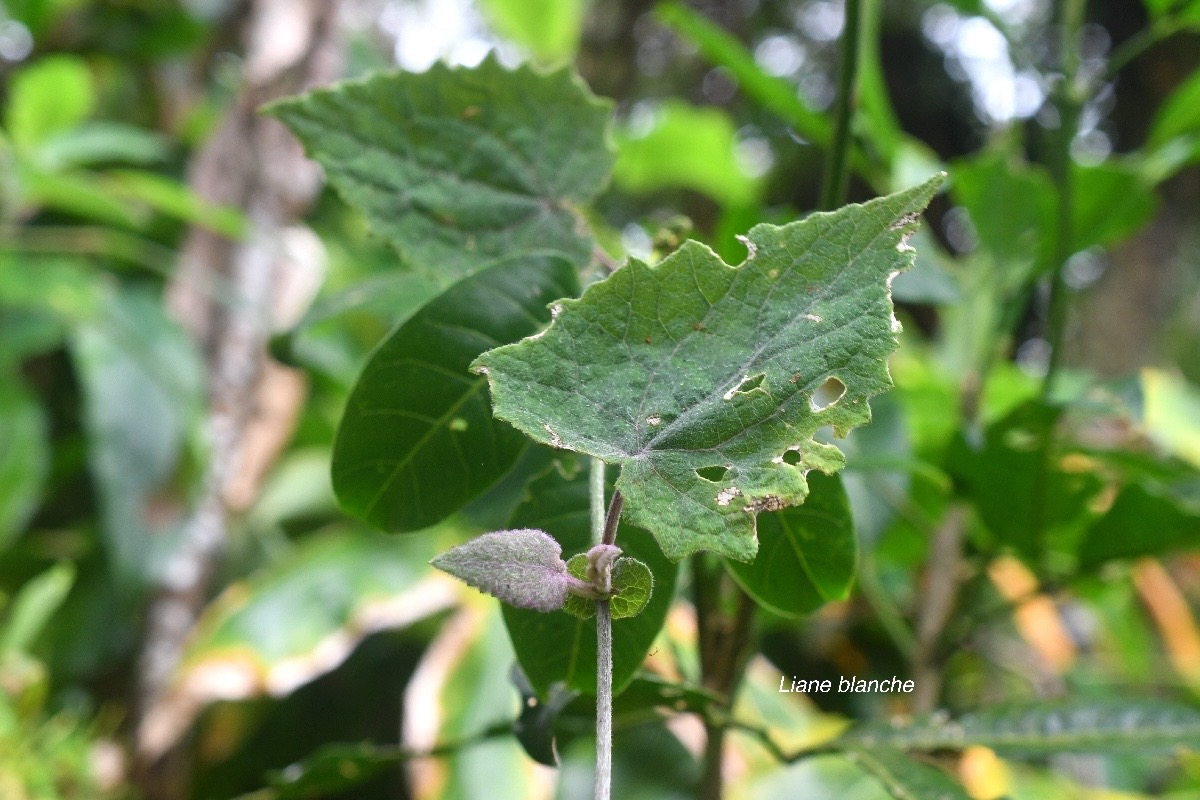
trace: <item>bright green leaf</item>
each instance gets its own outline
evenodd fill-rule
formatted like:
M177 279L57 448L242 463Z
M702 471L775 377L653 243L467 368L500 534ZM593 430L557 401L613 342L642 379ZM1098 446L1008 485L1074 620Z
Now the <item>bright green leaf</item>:
M50 619L62 604L74 582L76 570L74 564L63 561L29 580L20 590L13 599L0 633L0 656L12 653L27 653Z
M857 546L848 498L839 477L814 472L808 475L809 493L803 505L759 515L757 521L759 553L750 563L728 561L727 566L740 585L761 605L777 613L790 616L810 613L831 600L843 599L847 596L855 574Z
M439 63L423 74L391 73L275 103L268 109L294 131L350 204L364 213L373 228L392 243L408 265L437 274L447 284L505 258L558 256L577 266L590 260L592 245L575 210L595 197L606 181L613 157L605 140L610 104L591 95L578 77L565 68L545 74L526 65L510 72L491 57L474 69L449 68Z
M87 65L79 58L67 55L54 55L40 59L16 73L11 79L5 121L6 129L16 147L30 154L40 145L52 137L83 122L91 114L95 101L92 78Z
M1161 148L1171 140L1183 136L1200 136L1200 71L1197 71L1180 84L1162 104L1153 118L1147 140L1147 148Z
M1181 377L1165 370L1146 368L1141 374L1144 414L1142 422L1148 435L1155 444L1196 467L1200 467L1200 389Z
M706 59L729 70L741 89L757 102L790 124L798 134L820 145L829 144L831 137L830 124L825 116L808 106L798 93L796 87L784 79L768 75L759 66L743 44L730 34L681 2L667 2L659 5L656 13L661 20L698 48Z
M572 689L594 695L596 675L596 624L594 619L581 620L566 613L545 614L506 607L502 610L519 663L538 694L545 697L551 685L560 680ZM673 597L678 566L664 557L650 534L622 522L615 542L627 556L646 564L654 579L653 594L642 613L613 623L613 686L618 693L632 679L661 628ZM575 458L565 455L527 488L526 499L515 512L510 524L519 527L536 527L553 534L567 552L584 552L592 545L587 472L577 468ZM575 470L570 479L562 473L570 467Z
M570 58L576 52L588 4L586 0L481 0L481 8L496 31L528 49L536 58L545 63L555 62Z
M784 226L758 225L748 235L752 256L738 268L728 266L705 246L691 240L654 268L635 260L588 289L580 300L563 300L552 325L540 336L484 353L472 367L489 378L495 413L538 441L592 455L623 466L617 488L624 492L628 522L652 531L671 560L705 548L738 560L750 560L756 552L754 513L801 503L807 493L806 470L837 471L844 462L840 451L811 438L824 425L841 435L871 418L866 399L891 387L886 360L897 344L888 282L913 263L908 238L920 213L941 181L937 178L902 193Z
M528 258L505 262L459 282L403 323L371 356L350 397L337 436L333 459L333 485L343 508L386 531L410 531L427 527L449 515L496 483L514 464L527 445L526 437L492 418L484 381L466 370L472 359L489 348L530 335L550 320L549 301L579 292L576 268L559 258Z
M845 755L880 781L890 796L896 800L970 800L970 796L961 786L942 770L910 757L900 750L888 748L863 749L850 749Z
M688 188L705 194L725 206L744 206L756 200L760 182L748 175L736 158L736 133L733 121L727 114L716 108L697 108L674 100L664 104L654 112L653 126L647 131L620 130L617 135L618 157L613 174L614 184L626 191L638 194L668 187Z
M978 745L1009 753L1039 755L1069 752L1169 752L1194 745L1200 738L1200 711L1192 706L1164 701L1084 698L989 708L965 714L952 720L937 716L919 719L907 724L871 723L851 729L840 741L852 747L885 747L923 751L958 749Z
M614 563L611 578L613 595L610 601L611 616L614 620L635 616L643 610L651 597L653 589L653 575L645 564L635 559L622 557ZM596 614L596 601L571 594L563 608L564 611L580 619L589 619ZM588 558L585 552L571 557L567 564L569 573L580 580L587 581Z

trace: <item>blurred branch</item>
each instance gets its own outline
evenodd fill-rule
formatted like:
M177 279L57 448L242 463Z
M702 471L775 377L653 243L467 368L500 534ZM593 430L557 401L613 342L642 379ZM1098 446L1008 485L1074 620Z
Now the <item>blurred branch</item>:
M245 35L245 83L213 135L196 154L189 177L190 189L207 203L243 209L252 229L244 241L233 241L207 229L191 227L181 254L181 263L168 292L168 306L199 343L208 360L210 390L208 418L209 461L198 498L183 526L179 542L159 578L158 592L149 607L140 665L138 752L143 794L148 798L177 797L182 770L178 757L169 755L183 732L161 702L180 658L184 641L209 593L209 581L226 538L231 488L236 485L244 503L247 471L263 471L289 430L304 395L301 383L281 376L265 355L273 317L272 303L285 279L302 266L286 262L281 244L284 232L304 214L320 189L320 172L281 125L256 113L263 103L331 80L337 75L336 16L339 3L314 0L255 0L250 6ZM227 284L235 302L216 302L207 287Z
M931 542L926 569L926 585L917 623L917 638L912 667L912 673L915 686L913 709L914 713L927 713L935 708L939 699L942 680L940 659L937 652L938 644L954 609L959 586L963 542L968 516L968 506L961 502L954 502L949 507Z

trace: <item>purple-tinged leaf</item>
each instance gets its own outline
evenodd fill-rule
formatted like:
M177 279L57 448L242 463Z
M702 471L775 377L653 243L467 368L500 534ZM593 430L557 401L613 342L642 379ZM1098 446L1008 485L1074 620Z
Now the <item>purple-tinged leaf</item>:
M435 557L430 564L515 607L547 612L561 608L566 601L570 580L566 564L561 558L561 547L551 536L535 528L501 531L485 534Z

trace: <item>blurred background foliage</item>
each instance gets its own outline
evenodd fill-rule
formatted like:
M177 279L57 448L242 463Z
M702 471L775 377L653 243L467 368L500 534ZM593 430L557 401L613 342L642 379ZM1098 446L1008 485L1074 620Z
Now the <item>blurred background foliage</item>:
M573 61L595 92L616 100L616 173L591 222L610 260L658 257L690 234L737 264L745 255L735 236L760 221L791 221L816 207L831 119L843 9L838 0L654 3L643 0L345 0L329 4L263 0L5 0L0 18L0 796L14 800L157 797L589 797L590 712L562 701L557 772L531 761L548 747L545 720L516 726L520 697L507 671L514 653L497 605L432 574L427 559L471 534L503 526L546 463L534 454L463 511L423 533L385 538L337 511L328 476L333 437L348 393L373 346L442 288L404 263L327 189L270 228L246 205L209 192L196 165L234 109L270 99L247 91L271 57L289 67L290 19L332 8L320 33L347 78L390 66L422 71L439 59L471 65L493 50L504 63ZM918 266L893 286L905 332L892 369L897 388L874 403L874 422L842 443L850 461L844 480L860 551L853 595L809 615L765 602L736 713L794 748L830 737L847 721L942 707L960 711L1014 698L1170 695L1198 699L1200 664L1200 8L1197 1L867 0L853 126L851 199L907 187L941 167L951 174L918 239ZM267 333L281 382L242 387L269 436L237 469L217 471L222 322L200 335L170 299L198 234L240 244L263 238L297 280L268 292L292 305ZM690 797L699 774L696 717L656 709L702 710L706 697L669 686L698 680L691 606L679 599L618 712L616 797ZM976 747L943 757L974 798L1200 797L1200 761L1064 755L1020 767ZM884 797L881 786L844 758L781 765L751 736L731 738L728 797ZM146 687L154 615L186 544L187 526L216 492L223 540L191 565L204 575L163 685ZM932 696L778 693L778 677L913 676ZM243 286L217 269L195 284L219 316L241 308ZM255 40L256 21L274 14L273 41ZM1062 16L1075 10L1083 23L1064 42Z

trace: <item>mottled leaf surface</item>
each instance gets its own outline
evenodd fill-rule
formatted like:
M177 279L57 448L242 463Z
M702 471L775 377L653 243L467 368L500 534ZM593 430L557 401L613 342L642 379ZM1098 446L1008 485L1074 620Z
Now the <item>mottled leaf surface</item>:
M439 555L431 561L432 565L513 606L547 612L561 608L566 600L568 588L567 566L561 557L561 547L553 538L540 530L522 529L492 532L482 535Z
M579 265L591 257L591 241L575 210L590 201L604 185L614 158L606 141L610 104L594 97L568 68L544 73L526 65L510 72L490 57L472 70L437 64L423 74L388 73L275 103L268 110L290 127L348 202L364 213L373 229L391 242L409 266L437 273L449 282L484 268L497 258L526 254L557 255Z
M690 241L654 268L636 260L589 288L579 300L564 300L546 333L484 354L473 365L489 377L495 413L540 442L589 454L623 466L617 486L625 495L627 520L654 533L667 557L676 560L704 548L744 562L757 552L754 513L801 503L808 491L804 473L813 468L832 473L845 463L841 452L812 438L819 428L830 425L839 436L871 418L866 399L891 387L886 360L897 344L889 287L891 277L912 265L911 237L918 216L942 180L940 176L905 192L784 226L758 225L747 236L751 255L740 267L730 267L704 245ZM818 403L815 396L834 377L845 391Z

